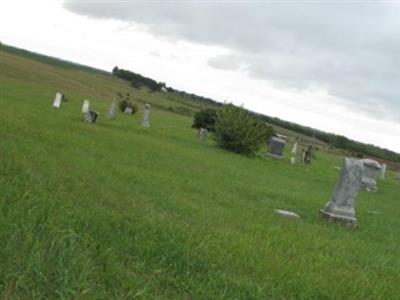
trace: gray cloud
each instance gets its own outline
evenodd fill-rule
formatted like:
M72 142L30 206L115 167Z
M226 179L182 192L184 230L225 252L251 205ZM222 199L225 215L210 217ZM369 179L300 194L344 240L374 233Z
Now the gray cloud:
M251 76L271 80L287 86L306 89L311 86L319 86L326 87L332 95L346 99L347 103L357 108L375 114L376 118L398 119L400 108L400 92L397 81L400 76L400 29L400 4L378 3L349 3L343 2L307 3L258 3L248 4L234 2L230 3L182 2L175 3L95 2L64 2L65 8L76 13L97 18L109 18L144 24L153 35L176 39L182 39L200 44L225 46L231 50L231 54L210 59L209 65L215 68L234 70L246 68Z

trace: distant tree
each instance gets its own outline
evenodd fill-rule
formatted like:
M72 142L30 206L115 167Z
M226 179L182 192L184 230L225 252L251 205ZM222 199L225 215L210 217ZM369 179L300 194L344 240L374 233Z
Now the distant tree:
M195 114L193 122L192 128L204 128L208 130L209 131L215 131L215 124L217 116L217 114L216 110L209 108L200 111Z

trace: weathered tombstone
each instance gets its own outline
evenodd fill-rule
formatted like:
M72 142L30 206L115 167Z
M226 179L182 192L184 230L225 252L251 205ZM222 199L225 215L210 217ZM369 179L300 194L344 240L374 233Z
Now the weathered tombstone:
M357 220L355 217L354 205L361 186L361 180L363 168L363 164L360 160L345 158L343 165L339 174L333 195L331 199L320 212L321 216L329 220L335 221L352 226L357 225Z
M62 100L63 100L63 94L59 92L57 92L53 102L53 107L58 108L60 108Z
M202 140L206 140L206 139L208 135L208 130L204 128L199 128L197 138L198 136L198 139Z
M278 158L282 158L284 146L285 146L286 142L282 139L275 137L271 137L269 145L269 149L267 154L273 157Z
M362 159L363 165L364 167L361 182L366 191L371 192L377 192L376 179L381 174L382 166L376 161L369 159Z
M142 126L147 128L150 127L150 108L151 108L150 104L146 104L145 107L143 114L142 121Z
M83 102L82 111L82 113L86 113L89 112L89 108L90 104L89 100L85 99Z
M292 149L291 153L295 155L296 155L297 151L297 148L298 144L299 143L295 142L292 148Z
M110 107L108 113L108 118L112 119L113 117L114 119L116 106L116 101L115 97L114 97L110 105Z
M92 124L96 123L97 117L98 117L98 113L93 111L88 111L88 112L84 114L84 116L83 120L88 123L94 123Z
M296 161L296 157L297 147L298 144L297 141L296 141L293 146L291 151L292 157L290 159L291 164L294 165Z
M133 110L132 107L126 107L124 111L126 114L132 114Z
M387 165L388 164L384 163L380 166L382 166L381 173L379 177L381 179L385 179L386 169L387 169Z

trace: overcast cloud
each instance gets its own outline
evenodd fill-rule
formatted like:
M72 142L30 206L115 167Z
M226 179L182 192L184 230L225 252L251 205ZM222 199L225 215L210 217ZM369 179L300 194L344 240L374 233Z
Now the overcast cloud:
M245 71L251 76L272 81L281 86L305 89L317 86L327 89L331 95L344 99L347 105L374 114L376 118L399 120L400 102L400 90L397 82L400 77L400 17L400 4L378 3L282 3L223 3L187 2L169 3L99 2L93 3L87 2L67 2L63 5L69 10L79 14L97 18L109 18L142 24L155 36L188 41L201 44L222 46L230 50L228 54L216 56L208 61L209 65L216 68Z

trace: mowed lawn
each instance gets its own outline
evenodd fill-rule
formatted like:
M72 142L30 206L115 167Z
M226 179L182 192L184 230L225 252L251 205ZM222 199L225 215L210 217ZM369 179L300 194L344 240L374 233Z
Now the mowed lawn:
M118 91L129 92L157 106L170 105L163 94L132 90L128 84L105 74L66 68L0 52L0 299L398 299L400 294L400 205L399 200L400 184L389 171L386 180L378 182L379 191L373 194L360 192L356 208L359 227L353 230L320 220L318 212L330 198L342 158L320 152L310 166L290 166L288 153L281 161L261 156L245 157L219 149L211 138L204 143L196 140L196 130L191 129L191 118L155 109L151 113L151 128L141 128L140 121L143 103L137 116L129 116L119 113L114 121L105 117L112 96ZM81 123L81 106L84 98L90 99L92 108L101 113L96 125ZM301 216L299 220L286 219L274 214L273 208L293 210ZM65 93L68 99L58 111L51 106L56 90Z

